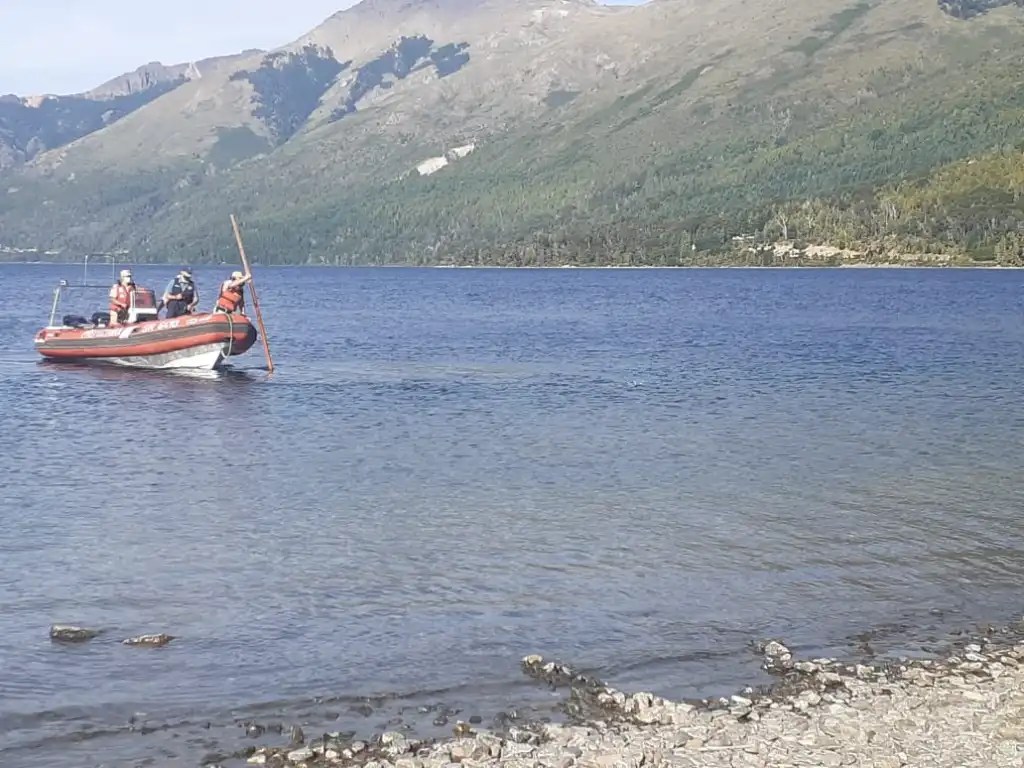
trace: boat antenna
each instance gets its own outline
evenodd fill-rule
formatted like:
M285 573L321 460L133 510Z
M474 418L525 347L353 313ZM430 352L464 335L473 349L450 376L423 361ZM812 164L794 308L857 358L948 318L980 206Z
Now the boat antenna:
M268 372L273 374L274 366L262 317L257 294L252 273L246 255L237 221L233 213L230 217L245 274L250 275L250 290L264 348L268 366Z

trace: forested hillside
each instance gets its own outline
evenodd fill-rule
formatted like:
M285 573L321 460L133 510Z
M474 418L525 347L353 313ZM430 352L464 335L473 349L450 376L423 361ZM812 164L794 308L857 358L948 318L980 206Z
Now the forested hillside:
M0 201L0 243L62 249L66 253L127 247L138 260L197 262L231 257L230 212L240 214L257 258L281 263L610 264L802 263L773 244L820 244L852 252L851 260L888 261L907 253L939 255L938 262L1020 263L1024 221L1024 0L819 0L725 0L713 5L667 0L616 12L579 0L567 4L497 0L448 8L449 0L409 4L373 0L336 17L294 46L253 61L217 82L189 83L60 154L48 154L4 181ZM817 260L833 264L844 257L818 253Z

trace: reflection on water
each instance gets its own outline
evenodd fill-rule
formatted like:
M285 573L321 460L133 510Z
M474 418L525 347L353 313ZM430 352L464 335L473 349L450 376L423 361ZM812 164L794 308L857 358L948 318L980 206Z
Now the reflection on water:
M58 268L0 266L9 312L0 321L0 670L0 763L72 766L156 758L161 765L195 765L204 754L241 743L237 720L252 717L333 730L378 728L399 715L426 733L445 706L490 718L509 706L546 711L552 695L521 680L516 660L530 651L563 657L622 684L674 696L723 692L757 677L750 640L779 634L801 652L916 651L936 634L973 619L1002 619L1017 612L1022 559L1019 374L1024 345L1019 306L1022 272L926 271L264 270L259 291L278 370L268 377L258 345L225 372L191 374L38 362L31 343ZM102 627L103 636L81 648L52 645L46 630L55 621ZM179 638L157 651L124 648L122 636L164 630ZM218 281L218 270L196 270L201 289ZM294 306L315 282L319 301ZM157 285L160 268L142 267L142 279Z
M181 368L161 370L157 369L139 368L92 362L68 361L49 359L41 359L36 363L41 369L59 373L71 372L84 377L92 377L100 381L132 382L141 381L156 381L165 382L172 387L187 381L213 381L228 384L245 384L264 380L267 376L267 372L245 368L238 368L230 364L216 370Z

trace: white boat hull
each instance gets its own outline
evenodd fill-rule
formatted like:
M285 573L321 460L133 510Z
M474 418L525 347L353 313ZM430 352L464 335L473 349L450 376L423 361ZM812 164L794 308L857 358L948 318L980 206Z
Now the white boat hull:
M95 359L93 362L103 362L128 367L166 370L171 369L188 369L213 370L219 367L225 359L223 344L211 344L163 354L152 355Z

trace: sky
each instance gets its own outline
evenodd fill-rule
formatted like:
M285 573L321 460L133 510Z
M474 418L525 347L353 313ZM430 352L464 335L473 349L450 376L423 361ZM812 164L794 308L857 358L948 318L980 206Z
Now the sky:
M312 29L334 13L355 4L355 0L175 0L171 2L149 3L136 0L0 0L0 94L37 95L47 93L66 94L84 91L151 61L173 64L241 51L247 48L269 49L288 43ZM605 0L612 4L637 4L640 0Z

